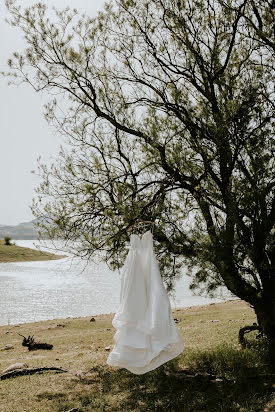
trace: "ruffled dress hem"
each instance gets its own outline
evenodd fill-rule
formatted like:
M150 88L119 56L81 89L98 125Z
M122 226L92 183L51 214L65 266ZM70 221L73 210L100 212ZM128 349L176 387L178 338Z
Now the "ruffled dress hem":
M134 357L131 359L123 359L121 354L125 351L126 346L124 347L124 351L115 352L115 348L109 356L106 363L110 366L116 367L125 368L131 372L137 374L143 374L148 372L156 368L174 358L178 356L184 349L184 345L181 341L177 343L162 345L157 349L153 352L150 353L150 359L147 359L142 362ZM132 348L135 350L135 355L139 351L135 348Z

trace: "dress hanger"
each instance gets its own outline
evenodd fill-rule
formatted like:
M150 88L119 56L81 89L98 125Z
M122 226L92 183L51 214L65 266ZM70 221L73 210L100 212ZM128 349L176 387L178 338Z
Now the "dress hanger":
M141 224L143 227L145 223L145 227L147 224L151 224L151 231L152 233L152 228L154 224L154 221L150 221L144 220L140 218L137 221L128 228L126 229L129 230L133 228L133 227ZM138 236L140 237L140 239L142 238L142 234Z

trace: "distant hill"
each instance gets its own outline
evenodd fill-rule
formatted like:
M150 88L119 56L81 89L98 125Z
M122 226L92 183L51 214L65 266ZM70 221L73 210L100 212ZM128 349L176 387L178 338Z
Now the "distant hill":
M38 235L36 230L34 226L36 221L36 219L33 220L29 222L27 222L21 223L17 225L13 226L4 225L0 225L0 238L4 238L5 236L9 236L13 239L37 239Z

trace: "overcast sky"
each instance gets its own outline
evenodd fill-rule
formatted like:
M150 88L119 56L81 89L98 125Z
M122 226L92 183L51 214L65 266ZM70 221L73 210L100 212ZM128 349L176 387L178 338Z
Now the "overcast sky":
M45 161L49 162L52 157L57 155L61 140L53 131L46 122L43 115L43 103L42 96L36 93L28 85L14 86L7 86L7 80L0 75L0 224L8 224L13 225L33 219L29 206L35 194L34 189L40 181L30 170L36 169L37 159L40 154ZM19 30L9 26L4 20L8 16L4 4L4 0L0 0L0 71L8 70L6 61L14 51L22 51L24 47L24 41ZM98 10L103 8L105 0L43 0L49 6L55 6L62 9L68 6L85 12L91 16L95 16ZM33 0L17 0L18 4L27 7L38 2Z

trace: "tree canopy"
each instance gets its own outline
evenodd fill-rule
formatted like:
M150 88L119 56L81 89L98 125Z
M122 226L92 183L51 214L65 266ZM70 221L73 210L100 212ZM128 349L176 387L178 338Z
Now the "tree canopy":
M10 13L10 22L23 30L28 47L22 54L15 53L10 61L10 77L15 82L25 82L50 97L46 109L46 117L66 138L71 150L63 149L51 169L40 163L42 182L32 209L40 221L40 232L54 238L62 238L66 242L77 241L76 254L87 257L98 251L106 251L106 259L114 269L123 265L128 227L139 218L155 220L154 238L164 279L169 288L184 264L193 276L193 287L203 287L209 292L224 284L232 293L248 302L255 308L259 323L267 335L275 338L274 213L274 153L272 146L274 135L274 2L255 0L119 0L107 3L104 10L93 19L68 9L51 14L43 2L24 10L10 0L6 3Z

